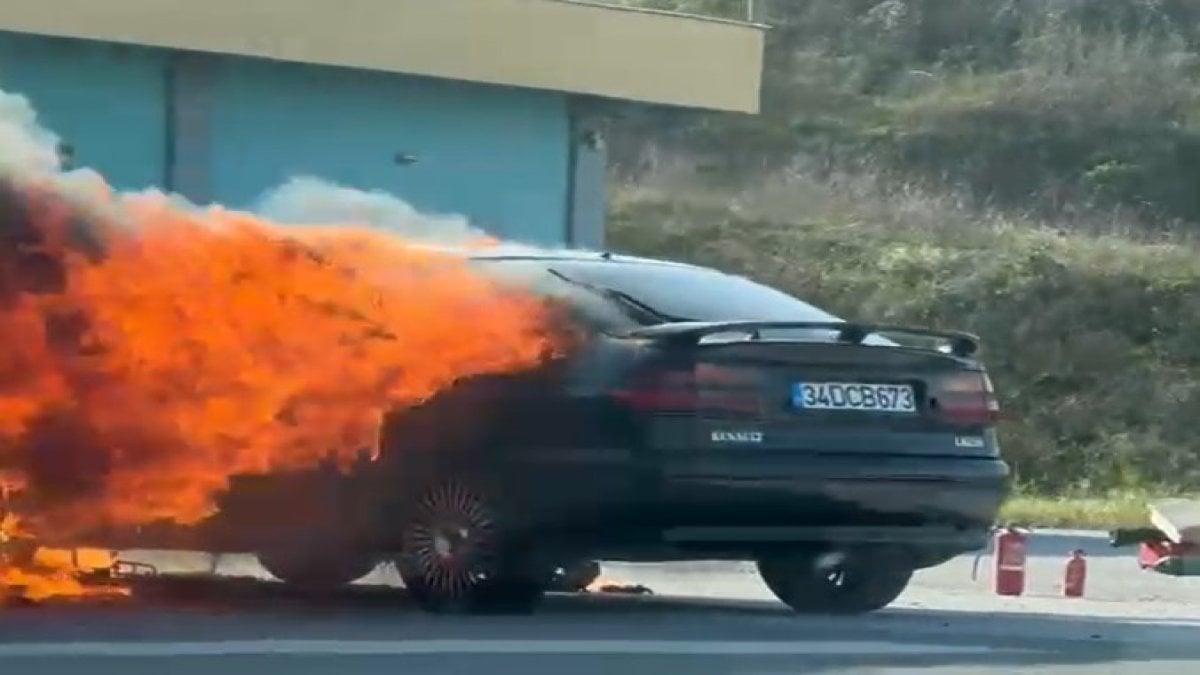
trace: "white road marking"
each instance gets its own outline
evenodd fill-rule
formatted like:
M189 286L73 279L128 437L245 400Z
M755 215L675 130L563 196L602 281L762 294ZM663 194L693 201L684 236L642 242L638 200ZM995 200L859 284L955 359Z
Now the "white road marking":
M374 655L393 656L447 654L599 655L734 656L770 655L797 656L865 655L879 656L975 655L1026 650L1005 650L981 646L924 645L911 643L838 641L789 642L785 641L675 641L653 640L486 640L449 639L445 640L389 641L279 640L188 642L46 642L0 643L0 657L147 657L259 655Z

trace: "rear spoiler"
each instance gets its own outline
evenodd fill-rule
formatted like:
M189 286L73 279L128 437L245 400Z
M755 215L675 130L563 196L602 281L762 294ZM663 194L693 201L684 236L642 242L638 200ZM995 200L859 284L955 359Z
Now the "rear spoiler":
M879 333L941 339L948 343L952 355L966 358L977 352L979 345L979 338L971 333L899 326L866 324L843 322L733 321L725 322L676 322L638 328L626 333L625 337L635 338L676 345L696 345L703 338L710 335L733 332L749 333L756 337L761 330L817 329L837 331L837 341L850 344L859 344L869 335Z

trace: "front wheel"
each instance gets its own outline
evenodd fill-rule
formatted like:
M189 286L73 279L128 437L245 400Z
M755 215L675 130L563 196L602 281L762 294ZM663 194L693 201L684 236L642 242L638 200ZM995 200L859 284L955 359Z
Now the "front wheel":
M336 589L354 582L372 572L376 565L376 559L350 551L334 550L322 550L320 543L313 543L311 548L303 547L276 548L259 552L257 559L260 565L273 576L288 585L307 590L327 591Z
M758 570L764 582L776 597L799 613L860 614L882 609L898 598L910 582L914 569L905 557L886 549L861 548L849 551L815 550L769 555L758 560Z
M479 486L464 481L448 480L436 484L422 494L412 510L403 531L402 549L394 561L410 597L422 609L435 612L458 611L522 613L532 611L545 592L545 581L521 546L510 537L498 502Z

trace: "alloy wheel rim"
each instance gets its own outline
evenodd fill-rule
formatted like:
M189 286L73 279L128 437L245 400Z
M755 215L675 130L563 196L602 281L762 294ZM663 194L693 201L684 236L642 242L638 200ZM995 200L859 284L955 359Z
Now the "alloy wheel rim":
M454 600L463 598L471 588L486 579L496 552L494 546L495 516L477 493L460 483L454 482L445 484L427 493L418 505L417 516L407 530L405 540L406 556L428 588L444 598Z
M858 575L853 562L848 555L842 552L827 552L817 558L814 564L814 572L819 579L833 589L844 591L854 587L858 582Z

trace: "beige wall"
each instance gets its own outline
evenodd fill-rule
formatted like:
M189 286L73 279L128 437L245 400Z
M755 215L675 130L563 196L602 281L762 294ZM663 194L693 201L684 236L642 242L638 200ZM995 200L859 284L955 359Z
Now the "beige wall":
M28 0L0 0L0 30L101 40L372 69L573 92L658 103L747 112L758 112L764 34L760 27L659 13L631 11L562 0Z

